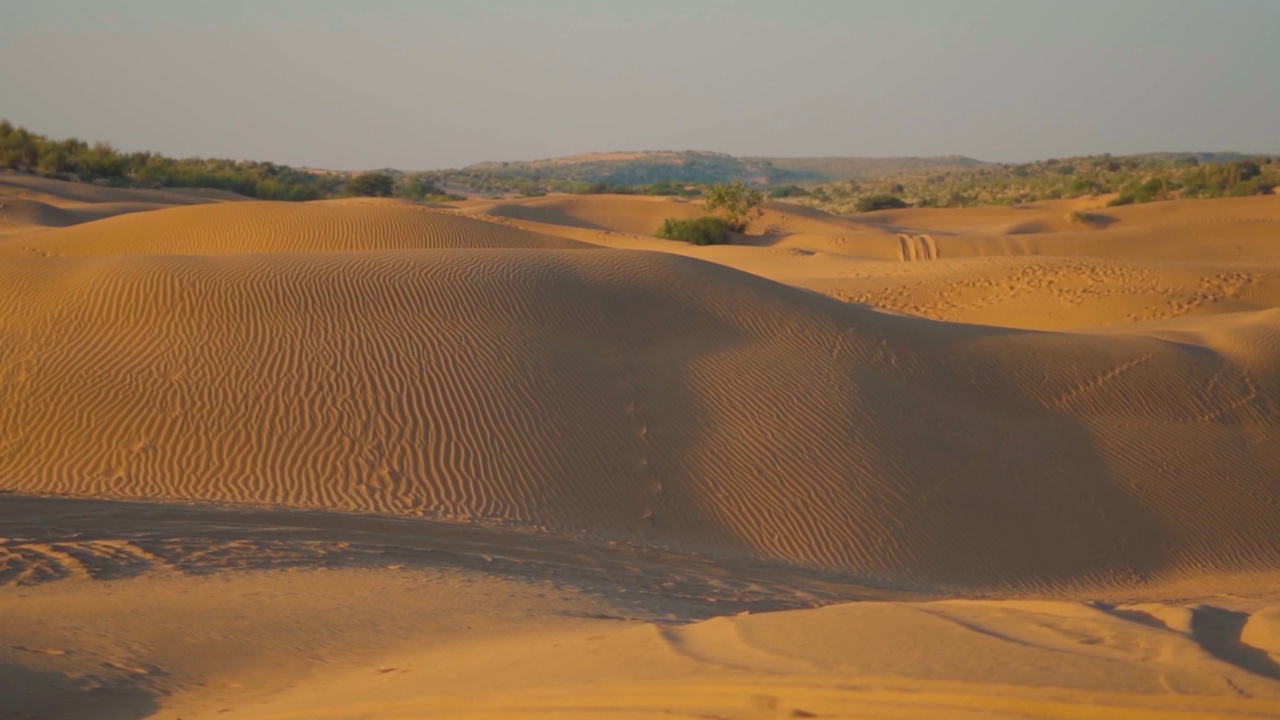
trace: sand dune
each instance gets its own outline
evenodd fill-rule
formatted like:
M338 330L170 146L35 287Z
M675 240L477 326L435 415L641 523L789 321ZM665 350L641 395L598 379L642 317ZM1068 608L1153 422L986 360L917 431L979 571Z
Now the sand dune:
M915 315L951 321L1041 329L1093 329L1101 325L1126 327L1131 323L1157 321L1187 316L1218 315L1269 309L1280 303L1280 267L1254 263L1149 262L1082 257L993 257L958 258L945 262L892 266L843 263L837 277L817 273L808 277L779 279L848 301L871 304Z
M13 238L0 243L0 255L40 255L44 256L256 253L261 252L370 250L466 247L477 248L525 247L555 249L578 247L581 243L435 211L416 204L389 200L342 200L311 203L261 202L174 208L160 212L114 218L97 223Z
M113 190L4 175L0 190L0 458L0 718L277 718L598 716L641 717L1274 717L1280 710L1280 594L1280 263L1275 197L1106 209L1107 223L1082 230L1064 203L954 211L893 211L843 219L777 203L732 246L697 248L648 236L664 217L697 215L696 204L631 196L553 197L443 209L384 199L290 204Z
M1275 328L1244 340L1229 332L1214 340L1233 352L1135 337L1084 337L955 326L880 314L709 264L668 255L609 251L451 250L445 251L10 259L3 264L3 465L6 489L23 492L283 504L482 520L840 569L890 584L941 583L973 588L1121 583L1188 570L1271 568L1280 560L1278 387L1251 367L1275 342Z
M1280 198L1271 196L1173 202L1088 210L1108 218L1101 226L1084 228L1069 217L1072 209L1089 206L1088 200L1042 202L1025 207L894 210L836 219L796 205L770 202L765 218L752 224L749 233L773 233L735 238L735 245L697 248L650 237L663 216L682 217L693 212L688 204L649 198L592 196L567 200L552 198L503 204L506 219L522 227L611 248L653 250L697 257L843 299L941 320L1041 329L1080 328L1174 318L1189 314L1215 314L1264 309L1280 303L1275 270L1280 261ZM600 223L554 224L566 214Z

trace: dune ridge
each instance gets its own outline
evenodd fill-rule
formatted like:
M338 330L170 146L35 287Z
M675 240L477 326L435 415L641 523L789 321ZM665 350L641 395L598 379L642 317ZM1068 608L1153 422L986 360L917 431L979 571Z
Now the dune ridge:
M414 249L418 248L517 247L560 249L583 246L573 240L535 233L432 210L417 204L391 200L337 200L308 203L266 202L219 204L172 208L137 216L108 218L101 222L13 237L0 244L0 255L129 255L251 253L264 252Z

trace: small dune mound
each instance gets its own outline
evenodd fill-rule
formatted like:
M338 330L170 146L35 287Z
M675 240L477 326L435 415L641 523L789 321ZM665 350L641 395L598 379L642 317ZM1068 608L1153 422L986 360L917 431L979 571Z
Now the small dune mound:
M24 198L0 197L0 233L11 235L23 234L45 229L66 227L120 215L167 208L168 205L133 202L109 202L86 204L75 204L60 206Z
M1244 626L1240 635L1240 642L1250 647L1268 654L1272 663L1280 663L1280 607L1271 607L1252 615Z
M692 201L678 201L663 197L623 195L564 195L471 206L469 212L527 222L647 236L655 234L666 218L692 219L706 214L700 204Z
M233 208L231 230L204 221L220 207L173 210L94 224L137 227L150 220L171 234L123 233L116 242L208 252L250 249L256 254L7 259L0 267L0 489L28 493L284 505L477 521L823 568L898 587L1015 588L1122 584L1189 571L1278 568L1280 557L1280 388L1250 368L1257 346L1276 347L1275 325L1216 335L1207 346L1127 336L1075 336L952 325L875 312L698 260L659 253L530 249L337 252L342 245L551 243L535 235L407 207L301 207L263 203ZM330 249L323 253L270 253L279 247Z
M1055 231L1070 228L1070 222L1063 217L1068 203L1059 201L1017 206L987 206L939 209L931 208L911 208L875 211L852 216L871 225L894 228L915 233L935 233L949 235L997 235Z
M259 202L201 205L109 219L26 237L15 237L0 246L0 255L40 254L61 256L249 253L442 248L534 248L561 249L585 246L572 240L544 235L433 210L415 204L395 201L330 201L314 203Z
M653 235L667 218L690 219L705 216L707 212L700 201L632 195L564 195L475 205L466 208L468 212L509 219L525 223L646 236ZM764 204L762 216L751 221L748 233L772 236L798 234L841 234L866 229L863 225L816 210L793 204L770 202Z
M48 227L63 227L81 222L75 213L37 200L9 197L0 197L0 231L27 230Z
M942 240L947 257L985 257L1009 255L1028 255L1184 262L1280 262L1280 244L1274 241L1280 232L1280 219L1258 218L1208 219L1201 222L1183 222L1149 225L1120 222L1103 230L1088 228L1046 233L1022 233L987 236L952 236Z

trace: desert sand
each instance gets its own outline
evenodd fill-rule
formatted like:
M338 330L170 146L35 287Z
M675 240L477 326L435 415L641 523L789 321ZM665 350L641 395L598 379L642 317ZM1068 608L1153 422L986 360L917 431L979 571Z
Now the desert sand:
M1184 201L1109 209L1102 198L995 208L884 211L845 218L776 202L730 246L694 247L651 237L664 218L701 215L697 203L635 196L562 196L439 207L384 199L275 204L217 192L120 190L0 174L0 718L333 718L510 717L1187 718L1280 716L1280 196Z

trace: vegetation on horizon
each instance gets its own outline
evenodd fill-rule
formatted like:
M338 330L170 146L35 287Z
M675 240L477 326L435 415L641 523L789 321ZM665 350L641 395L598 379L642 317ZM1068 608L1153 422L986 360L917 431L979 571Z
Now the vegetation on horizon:
M626 193L671 196L707 196L709 210L724 207L711 195L726 187L799 203L839 214L902 207L959 207L989 204L1009 205L1034 201L1110 194L1115 205L1170 199L1267 194L1280 184L1280 160L1273 156L1252 157L1233 153L1170 153L1116 157L1106 155L995 165L957 156L934 158L738 158L718 153L694 152L617 153L523 163L486 163L461 169L405 173L392 170L363 173L323 172L264 162L203 158L172 158L153 152L122 152L105 143L90 144L79 139L53 140L0 119L0 168L61 179L121 187L155 188L182 187L220 189L262 199L305 200L343 196L389 196L421 201L451 201L468 194L495 197L518 195ZM732 228L745 226L746 218L727 211L724 218Z
M1045 160L1031 163L987 166L979 169L889 176L877 179L823 184L792 194L794 201L829 212L844 214L897 207L963 207L981 205L1011 205L1035 201L1105 195L1114 195L1108 204L1121 205L1184 198L1205 198L1267 194L1280 184L1280 159L1270 156L1252 157L1235 154L1202 153L1198 154L1161 154L1118 157L1107 155Z
M197 158L176 159L150 152L122 152L105 143L90 144L78 139L54 140L13 125L8 120L0 120L0 169L30 172L57 179L82 181L119 187L163 188L170 187L207 188L225 190L256 198L290 200L309 200L333 195L343 179L339 176L309 172L274 163Z
M600 153L536 161L479 163L455 172L476 173L535 183L547 191L580 192L582 187L600 183L617 187L644 187L664 183L711 185L739 181L755 186L829 182L910 172L954 170L983 166L983 162L959 156L911 158L879 158L823 157L801 158L737 157L721 153L697 151L652 151L621 153Z

